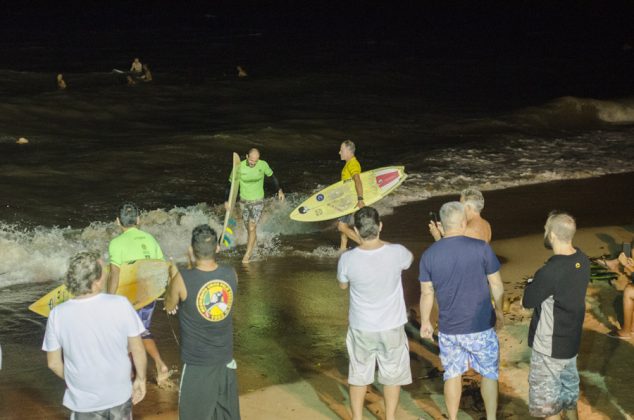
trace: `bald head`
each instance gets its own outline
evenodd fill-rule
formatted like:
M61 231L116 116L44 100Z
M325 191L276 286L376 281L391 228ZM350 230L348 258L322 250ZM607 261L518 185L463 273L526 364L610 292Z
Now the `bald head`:
M257 163L258 162L260 157L260 153L258 149L256 148L251 148L248 153L247 156L247 162L250 167L254 167Z

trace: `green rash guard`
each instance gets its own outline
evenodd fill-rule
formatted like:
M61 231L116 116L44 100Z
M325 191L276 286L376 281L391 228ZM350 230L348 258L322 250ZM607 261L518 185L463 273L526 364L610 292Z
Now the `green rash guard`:
M249 166L246 160L240 162L239 171L239 194L241 200L246 201L262 200L264 197L264 180L265 176L269 177L273 175L273 172L266 161L262 160L258 160L254 167Z
M158 243L152 235L135 227L128 229L111 241L109 245L109 249L110 263L118 267L125 263L131 262L144 259L164 259L162 251Z

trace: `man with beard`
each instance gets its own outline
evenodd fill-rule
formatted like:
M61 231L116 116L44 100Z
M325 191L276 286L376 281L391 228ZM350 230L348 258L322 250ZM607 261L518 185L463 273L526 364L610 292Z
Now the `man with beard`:
M571 244L576 231L576 222L570 214L551 212L545 226L544 245L553 251L553 255L528 283L525 290L522 303L525 308L535 308L529 329L528 343L532 350L529 374L529 411L532 416L559 420L562 410L569 419L577 419L577 402L579 394L579 377L576 364L585 313L585 295L590 276L590 262L586 256Z

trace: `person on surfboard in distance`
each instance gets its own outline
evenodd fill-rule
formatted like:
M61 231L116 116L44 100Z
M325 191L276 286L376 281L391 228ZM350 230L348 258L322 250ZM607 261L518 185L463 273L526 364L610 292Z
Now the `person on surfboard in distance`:
M356 146L351 140L346 140L340 144L339 154L342 160L346 162L341 173L341 181L354 180L355 188L357 195L357 203L355 207L359 209L365 206L363 199L363 185L360 177L361 171L361 166L355 155ZM360 245L361 240L353 228L354 224L354 213L337 218L337 228L340 233L341 239L340 246L340 250L347 250L348 238Z
M132 76L135 77L139 77L143 75L143 66L139 59L140 58L134 58L129 71Z
M144 259L165 259L158 243L153 236L137 228L140 223L139 211L136 205L132 203L125 203L120 208L116 223L123 231L120 235L111 240L109 245L110 273L107 292L115 295L119 284L120 265ZM146 329L141 335L144 347L155 362L157 371L157 384L161 386L165 385L170 375L169 368L162 359L153 336L150 331L151 320L156 304L156 300L137 311Z
M257 224L261 216L264 205L264 180L267 176L273 183L279 200L283 201L285 197L279 183L272 170L266 161L260 159L260 151L256 148L252 148L238 167L239 175L239 189L240 203L243 220L248 232L247 248L242 261L244 263L249 263L251 257L256 243L256 234ZM229 199L231 184L231 178L225 191L225 210L229 210Z

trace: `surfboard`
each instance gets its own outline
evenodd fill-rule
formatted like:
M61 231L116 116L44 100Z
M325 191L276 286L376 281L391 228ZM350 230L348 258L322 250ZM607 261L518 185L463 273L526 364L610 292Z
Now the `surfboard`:
M356 211L357 197L354 180L347 180L338 182L319 191L306 200L290 213L291 220L303 222L314 222L334 219L352 213ZM365 205L371 205L391 193L402 184L407 177L403 166L388 166L360 173L363 190L364 201Z
M117 289L117 294L127 297L135 309L139 309L149 304L161 296L164 292L168 282L169 276L169 269L170 263L160 260L139 260L131 264L125 264L120 267L120 272L119 285ZM67 289L65 285L61 285L46 294L29 306L30 310L46 318L54 307L74 297Z
M239 172L240 158L238 154L234 152L233 155L233 162L231 176L231 184L228 202L228 208L226 211L222 231L218 239L218 244L225 249L229 249L235 245L235 241L234 230L236 226L236 222L231 216L236 203L239 189Z

